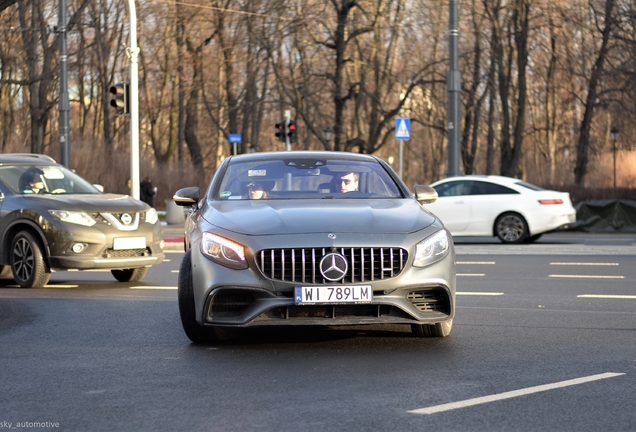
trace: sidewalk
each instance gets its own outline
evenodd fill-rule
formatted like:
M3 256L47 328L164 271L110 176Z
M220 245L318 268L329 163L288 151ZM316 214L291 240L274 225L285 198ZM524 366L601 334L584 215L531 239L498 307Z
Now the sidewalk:
M179 224L167 225L162 222L163 228L163 232L165 244L164 249L166 251L184 251L184 224Z

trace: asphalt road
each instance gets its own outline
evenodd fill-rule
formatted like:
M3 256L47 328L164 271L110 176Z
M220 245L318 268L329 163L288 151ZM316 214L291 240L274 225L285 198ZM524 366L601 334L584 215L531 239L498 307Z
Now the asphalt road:
M536 245L504 246L491 239L457 239L458 309L452 335L444 339L417 339L400 326L332 328L263 329L242 333L234 342L219 346L192 346L181 329L176 299L177 272L182 252L167 253L168 262L152 268L141 284L118 284L108 272L54 272L48 288L21 290L9 280L0 283L0 429L92 431L410 431L431 430L454 431L636 431L633 402L636 391L636 236L565 233L543 236Z

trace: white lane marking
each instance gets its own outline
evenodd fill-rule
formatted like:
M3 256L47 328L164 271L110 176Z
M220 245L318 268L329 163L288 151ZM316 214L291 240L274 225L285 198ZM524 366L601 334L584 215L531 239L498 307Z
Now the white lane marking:
M179 270L171 270L171 273L179 273Z
M486 275L484 274L475 274L463 273L459 273L455 276L468 277L483 277Z
M569 278L590 279L622 279L626 278L623 276L601 275L561 275L555 274L557 275L549 275L550 278Z
M543 385L517 390L481 397L424 408L408 411L413 414L431 414L463 408L482 404L511 398L523 396L535 393L581 384L598 380L610 378L625 375L624 373L610 373L606 373L573 379L550 384Z
M603 263L583 262L551 262L550 265L559 266L619 266L619 263Z
M456 292L456 295L473 296L499 296L504 295L504 293L496 292Z
M636 295L603 295L589 294L585 294L583 295L578 295L577 298L591 298L610 299L636 299Z
M175 290L179 289L175 286L132 286L134 287L130 287L130 289L137 290Z
M493 261L457 261L456 264L477 265L494 265L497 263Z

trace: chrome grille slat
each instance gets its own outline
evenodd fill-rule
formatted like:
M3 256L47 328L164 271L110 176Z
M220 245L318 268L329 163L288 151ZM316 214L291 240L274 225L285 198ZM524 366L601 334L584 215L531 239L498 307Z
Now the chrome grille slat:
M328 248L294 248L290 249L268 249L257 252L261 260L255 260L262 274L270 279L296 283L333 284L322 277L319 268L319 264L323 256L335 250ZM405 249L388 247L349 247L334 249L346 258L349 267L347 273L343 279L337 283L343 284L352 283L361 283L392 278L399 275L408 261L408 253Z

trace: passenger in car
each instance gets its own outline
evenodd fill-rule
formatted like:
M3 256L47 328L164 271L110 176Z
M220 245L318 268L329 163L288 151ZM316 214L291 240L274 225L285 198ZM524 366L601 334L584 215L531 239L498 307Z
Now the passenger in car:
M247 184L248 190L248 194L247 199L268 199L268 192L264 190L263 186L259 183L255 182L251 182Z

